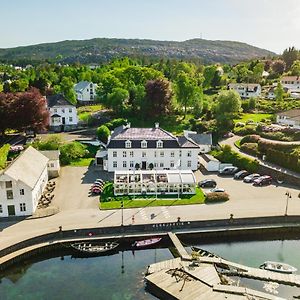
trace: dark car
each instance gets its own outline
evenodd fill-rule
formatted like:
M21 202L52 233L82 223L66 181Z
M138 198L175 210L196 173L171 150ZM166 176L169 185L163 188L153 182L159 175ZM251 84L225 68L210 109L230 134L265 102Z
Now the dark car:
M253 185L257 186L270 185L272 182L272 177L267 175L263 176L262 176L258 178L253 181Z
M225 167L219 171L219 174L222 175L232 175L236 173L237 171L238 173L238 168L233 166L228 166L226 167Z
M210 187L215 188L217 185L216 181L212 179L206 179L204 180L199 182L198 185L198 186L203 188L208 187Z
M234 175L234 179L238 180L241 179L245 179L243 178L249 175L249 174L246 170L242 170L238 172Z

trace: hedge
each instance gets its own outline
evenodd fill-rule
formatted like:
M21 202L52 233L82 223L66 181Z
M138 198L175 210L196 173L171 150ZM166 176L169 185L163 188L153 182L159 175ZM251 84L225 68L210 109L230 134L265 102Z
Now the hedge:
M10 145L8 144L3 145L0 149L0 169L4 169L6 167L7 157L10 149Z
M259 135L247 135L243 137L240 142L240 145L243 145L245 143L257 143L259 141L260 137Z
M257 173L259 166L259 162L256 160L243 156L236 152L231 150L231 146L226 145L222 147L220 151L217 151L213 153L215 157L221 161L226 163L230 163L238 167L238 168L247 170L249 172L253 173Z
M283 167L285 167L291 170L296 172L300 172L300 165L299 156L294 154L288 153L287 153L273 149L268 149L266 155L266 159L270 162L272 162Z
M205 202L210 203L212 203L225 202L229 200L229 195L227 193L223 192L211 192L213 193L208 193L206 196Z
M245 143L241 145L240 149L241 151L254 156L259 156L258 145L257 143Z
M243 127L235 127L233 131L234 131L235 134L243 136L246 135L255 134L257 132L256 127L256 125L252 126L254 125L247 125Z

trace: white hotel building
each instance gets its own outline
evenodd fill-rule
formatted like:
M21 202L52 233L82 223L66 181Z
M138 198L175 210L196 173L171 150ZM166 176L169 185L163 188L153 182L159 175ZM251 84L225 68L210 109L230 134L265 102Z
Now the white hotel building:
M98 165L102 165L104 170L111 172L123 170L132 170L136 169L147 170L174 170L178 169L185 170L196 170L198 162L198 154L200 150L199 145L192 140L184 136L177 137L161 128L157 122L154 128L131 128L130 124L116 128L112 133L107 144L107 150L97 153L96 160Z

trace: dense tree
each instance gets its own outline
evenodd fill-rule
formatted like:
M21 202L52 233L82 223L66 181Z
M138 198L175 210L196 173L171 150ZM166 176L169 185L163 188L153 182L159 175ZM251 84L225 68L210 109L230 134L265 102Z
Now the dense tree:
M107 104L118 114L123 114L126 110L128 107L129 96L129 92L125 89L121 88L113 88L112 92L109 94L108 95L107 100Z
M217 67L214 65L210 66L205 67L203 74L204 78L203 86L206 88L208 88L212 86L212 82L214 78L217 71Z
M290 71L291 71L291 75L296 76L300 76L300 60L295 60L293 64Z
M280 81L279 81L276 88L275 88L274 92L276 101L282 101L283 99L284 94L284 90L282 85Z
M290 47L287 49L285 49L282 55L282 58L286 65L288 71L293 64L295 60L296 61L298 59L299 55L299 51L294 48L296 47Z
M277 60L273 62L271 66L272 70L275 74L277 74L281 75L284 71L286 66L285 62L281 60Z
M97 136L99 140L106 144L108 140L109 135L110 137L110 132L109 128L105 125L101 125L101 126L97 128Z
M146 113L152 117L158 117L167 114L171 109L171 104L172 94L171 85L169 81L165 79L158 79L154 80L151 80L146 83L146 96L145 100L144 113Z

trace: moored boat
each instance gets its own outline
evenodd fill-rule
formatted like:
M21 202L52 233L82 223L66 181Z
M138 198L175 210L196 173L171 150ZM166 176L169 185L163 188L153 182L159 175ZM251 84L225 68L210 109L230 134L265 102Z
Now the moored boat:
M144 240L136 241L131 245L134 247L140 248L143 247L149 247L158 243L163 239L161 238L152 238Z
M98 244L94 244L82 242L80 243L75 243L71 244L71 247L76 250L83 253L88 254L100 254L108 252L113 250L119 246L119 244L115 242L107 242Z
M289 274L293 273L297 271L297 268L294 267L288 264L279 262L267 261L260 266L261 269L283 273Z

